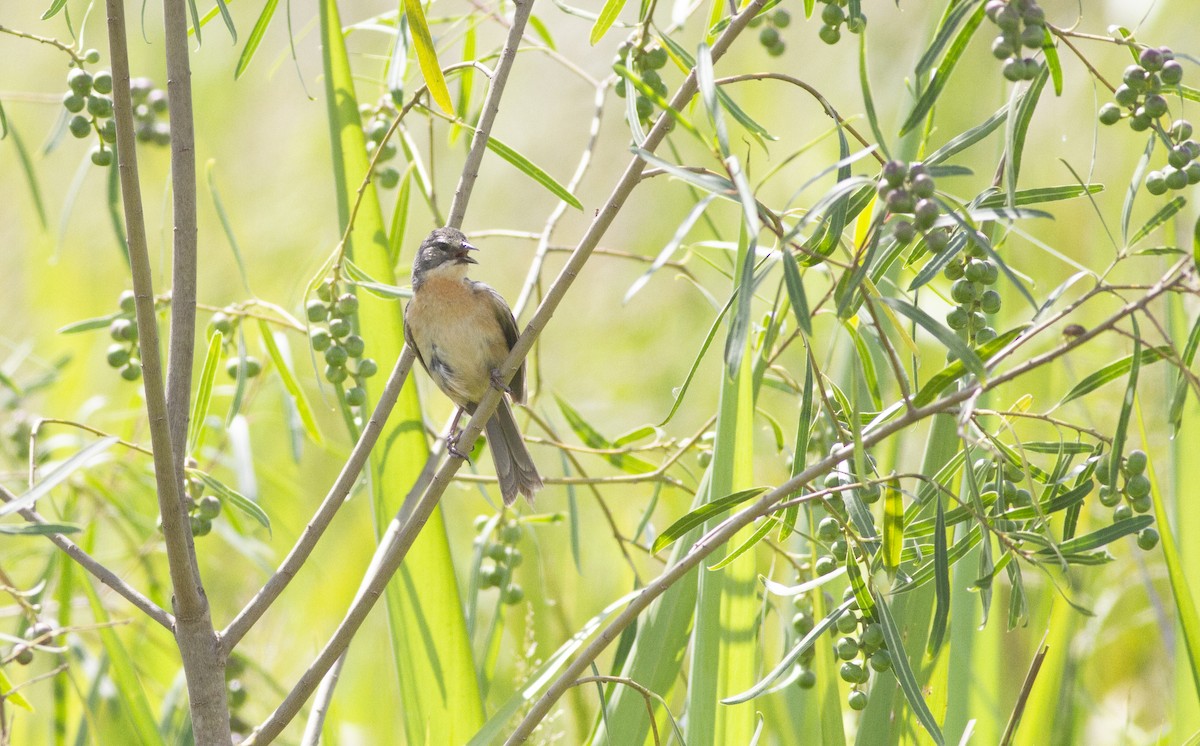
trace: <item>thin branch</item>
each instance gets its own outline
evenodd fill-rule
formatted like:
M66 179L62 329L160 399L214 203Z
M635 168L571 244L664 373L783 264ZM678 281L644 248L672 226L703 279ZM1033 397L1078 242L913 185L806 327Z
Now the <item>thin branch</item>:
M45 534L49 540L84 569L140 610L147 616L170 632L174 631L174 617L135 589L61 533ZM18 511L21 516L31 523L38 524L45 524L49 522L35 510L30 508ZM15 500L16 496L0 485L0 498L5 504Z

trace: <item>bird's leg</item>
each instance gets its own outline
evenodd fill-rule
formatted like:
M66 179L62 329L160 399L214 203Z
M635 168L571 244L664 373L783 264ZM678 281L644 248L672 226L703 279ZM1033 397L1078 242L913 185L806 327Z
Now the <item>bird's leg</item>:
M456 413L445 440L447 451L452 455L462 459L470 463L469 454L462 451L458 448L459 437L461 433L459 429L459 423L465 410L461 407L458 407Z
M508 384L502 379L500 369L492 369L490 373L491 385L495 388L511 396L512 395L512 391Z

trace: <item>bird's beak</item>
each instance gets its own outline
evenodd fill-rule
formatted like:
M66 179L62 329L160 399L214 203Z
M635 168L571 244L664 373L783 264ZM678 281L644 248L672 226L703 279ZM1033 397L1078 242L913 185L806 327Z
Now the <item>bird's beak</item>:
M472 251L476 251L479 249L466 241L461 242L461 251L456 256L457 260L463 263L479 263L474 259L466 252Z

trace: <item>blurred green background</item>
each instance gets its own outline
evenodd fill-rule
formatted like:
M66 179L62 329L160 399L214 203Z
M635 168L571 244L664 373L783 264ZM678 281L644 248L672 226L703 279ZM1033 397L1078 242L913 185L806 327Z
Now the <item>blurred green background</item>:
M17 381L35 377L66 355L60 383L0 414L6 430L25 415L78 420L147 444L139 386L125 383L104 363L105 331L62 336L55 331L77 320L111 313L130 279L107 213L106 171L88 163L87 148L62 130L67 56L50 47L0 33L0 97L11 131L0 147L0 318L0 366ZM248 298L205 180L209 173L232 224L254 294L301 315L305 288L339 240L314 6L297 2L291 8L297 62L290 60L286 25L274 22L249 70L235 83L232 70L261 5L230 2L240 36L236 45L216 19L192 57L200 186L200 303L212 309ZM626 304L621 299L647 264L599 252L589 264L534 349L534 409L573 441L553 398L559 395L609 438L664 419L716 312L709 297L668 267ZM1138 553L1131 542L1113 546L1118 562L1072 574L1077 585L1061 590L1096 615L1070 617L1070 689L1064 699L1082 743L1178 742L1200 725L1193 695L1189 712L1170 694L1176 686L1172 604L1157 553ZM351 447L327 389L321 392L300 335L290 335L291 350L326 437L324 450L306 441L300 461L293 459L278 378L259 378L244 405L254 466L252 481L228 451L216 454L232 484L256 496L273 521L273 531L235 532L223 522L198 548L215 619L221 625L244 603L295 540ZM534 524L520 544L528 559L518 572L528 602L506 608L499 669L487 701L493 707L520 684L531 660L544 657L635 581L591 493L576 487L581 532L578 568L572 556L569 521ZM566 183L574 170L594 112L592 87L561 63L560 56L599 80L609 74L620 32L588 46L591 22L543 1L534 11L555 39L552 54L532 35L516 63L493 134ZM299 579L242 645L267 675L255 677L246 711L256 722L275 705L268 678L287 683L303 670L343 614L374 547L370 498L360 493L343 510ZM1107 94L1064 49L1065 91L1042 97L1023 164L1022 186L1073 184L1067 162L1086 179L1109 186L1094 202L1112 230L1144 139L1122 127L1101 129L1092 115ZM475 274L515 302L536 241L487 231L538 233L555 204L553 196L489 153L464 226L483 249ZM817 141L758 190L765 203L784 203L809 176L838 158L830 121L813 101L782 85L741 82L729 91L742 107L789 146L767 150L736 134L753 184L794 147ZM149 461L113 450L79 488L106 488L110 502L92 499L99 557L138 585L146 581L144 566L165 567L149 490ZM828 48L794 2L785 55L775 60L749 35L718 65L718 76L775 68L813 84L865 134L854 38ZM377 610L354 643L332 711L339 743L391 743L402 732L383 612ZM871 80L880 121L891 138L912 104L907 80L943 7L935 2L866 2ZM668 241L693 203L682 184L659 176L640 186L600 246L651 257ZM1006 102L1009 90L988 50L983 29L939 103L932 147L981 121ZM1005 686L979 701L980 717L1005 720L1026 663L1060 601L1045 579L1026 573L1033 594L1030 627L1005 634L999 613L984 632ZM550 244L571 248L631 157L622 101L608 93L590 170L576 191L585 211L567 211ZM1087 3L1083 30L1104 35L1104 23L1134 27L1140 40L1194 53L1200 6L1192 1ZM1153 458L1179 506L1200 476L1195 440L1170 443L1160 413L1170 371L1159 365L1144 372L1142 392ZM1020 225L1066 256L1090 267L1104 266L1115 250L1092 204L1078 199L1054 205L1055 220ZM377 16L397 13L395 3L342 3L361 102L379 97L392 38L371 26ZM143 146L138 151L157 292L167 290L171 231L166 150ZM107 597L152 698L163 697L175 674L166 634L136 617L119 599ZM440 209L447 210L469 137L413 118L409 126L434 180ZM1106 337L995 405L1032 393L1034 409L1046 409L1087 372L1129 351ZM465 589L476 516L495 510L477 485L458 484L441 503ZM130 4L133 70L165 85L160 7ZM710 352L684 405L663 436L684 439L702 427L716 402L719 352ZM1043 294L1076 271L1023 239L1012 238L1004 256ZM596 710L594 689L576 688L543 733L574 744L586 738ZM646 485L604 485L599 492L622 532L631 536L656 490ZM0 564L19 587L42 572L44 539L0 537ZM729 250L694 244L687 266L720 304L728 297ZM957 160L976 172L938 185L969 198L989 183L1001 146L996 137ZM62 16L42 23L43 3L6 3L0 10L4 27L68 40ZM775 485L789 474L765 419L757 430L755 482ZM397 276L407 277L413 249L435 223L415 192ZM17 716L17 744L47 738L47 685L26 692L40 714ZM1111 44L1077 42L1097 69L1116 81L1129 53ZM1110 393L1072 405L1071 416L1098 423L1113 421L1120 402L1116 383ZM715 203L710 212L722 235L697 227L688 241L736 241L737 207ZM652 525L660 529L688 509L691 493L664 487ZM847 341L827 319L816 327L831 343L818 353L834 373L845 367ZM794 433L795 398L767 390L759 406ZM452 411L448 402L418 373L429 427L439 428ZM1113 281L1146 282L1170 261L1149 256L1122 266ZM433 25L443 62L457 60L461 21ZM1181 510L1176 529L1194 567L1200 516ZM553 484L537 496L536 513L565 515L568 491ZM83 24L84 47L100 47L107 67L102 7ZM0 476L19 493L26 472L9 443ZM14 138L27 149L47 222L42 226ZM545 476L563 473L556 450L534 444L533 452ZM1048 18L1068 26L1078 12L1075 2L1045 2ZM504 29L488 20L479 25L480 50L500 45ZM924 439L902 442L896 461L915 469ZM479 6L444 0L429 15L458 18ZM688 454L676 474L692 489L703 468ZM634 554L642 581L661 570L661 560ZM1155 239L1186 246L1189 219ZM1004 305L1012 323L1029 315L1010 288ZM1159 204L1142 192L1132 222L1138 226ZM800 349L780 361L795 378L804 374ZM543 288L556 275L564 254L553 253L541 276ZM233 386L222 376L214 410L227 408ZM582 457L592 476L617 473L598 459ZM773 743L806 743L804 733L772 732ZM818 268L805 277L814 292L828 285ZM780 642L767 637L765 663L773 666ZM486 616L496 612L494 590L478 601ZM1089 307L1081 324L1117 307ZM78 25L86 5L71 1L72 21ZM117 514L135 515L140 521L115 528ZM380 193L388 220L396 193ZM682 141L682 163L700 154ZM822 188L814 187L797 202L815 201ZM165 588L147 591L166 606ZM683 36L699 39L695 18Z

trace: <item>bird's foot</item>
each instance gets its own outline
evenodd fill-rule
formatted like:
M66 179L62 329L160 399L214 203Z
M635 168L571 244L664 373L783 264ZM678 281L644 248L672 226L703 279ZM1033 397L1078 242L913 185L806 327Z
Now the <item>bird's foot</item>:
M501 372L497 369L492 369L490 375L491 385L495 388L511 396L513 392L509 385L505 382L501 376Z
M459 458L471 463L469 453L462 451L458 446L459 439L461 432L457 430L446 436L445 442L448 453L455 457Z

